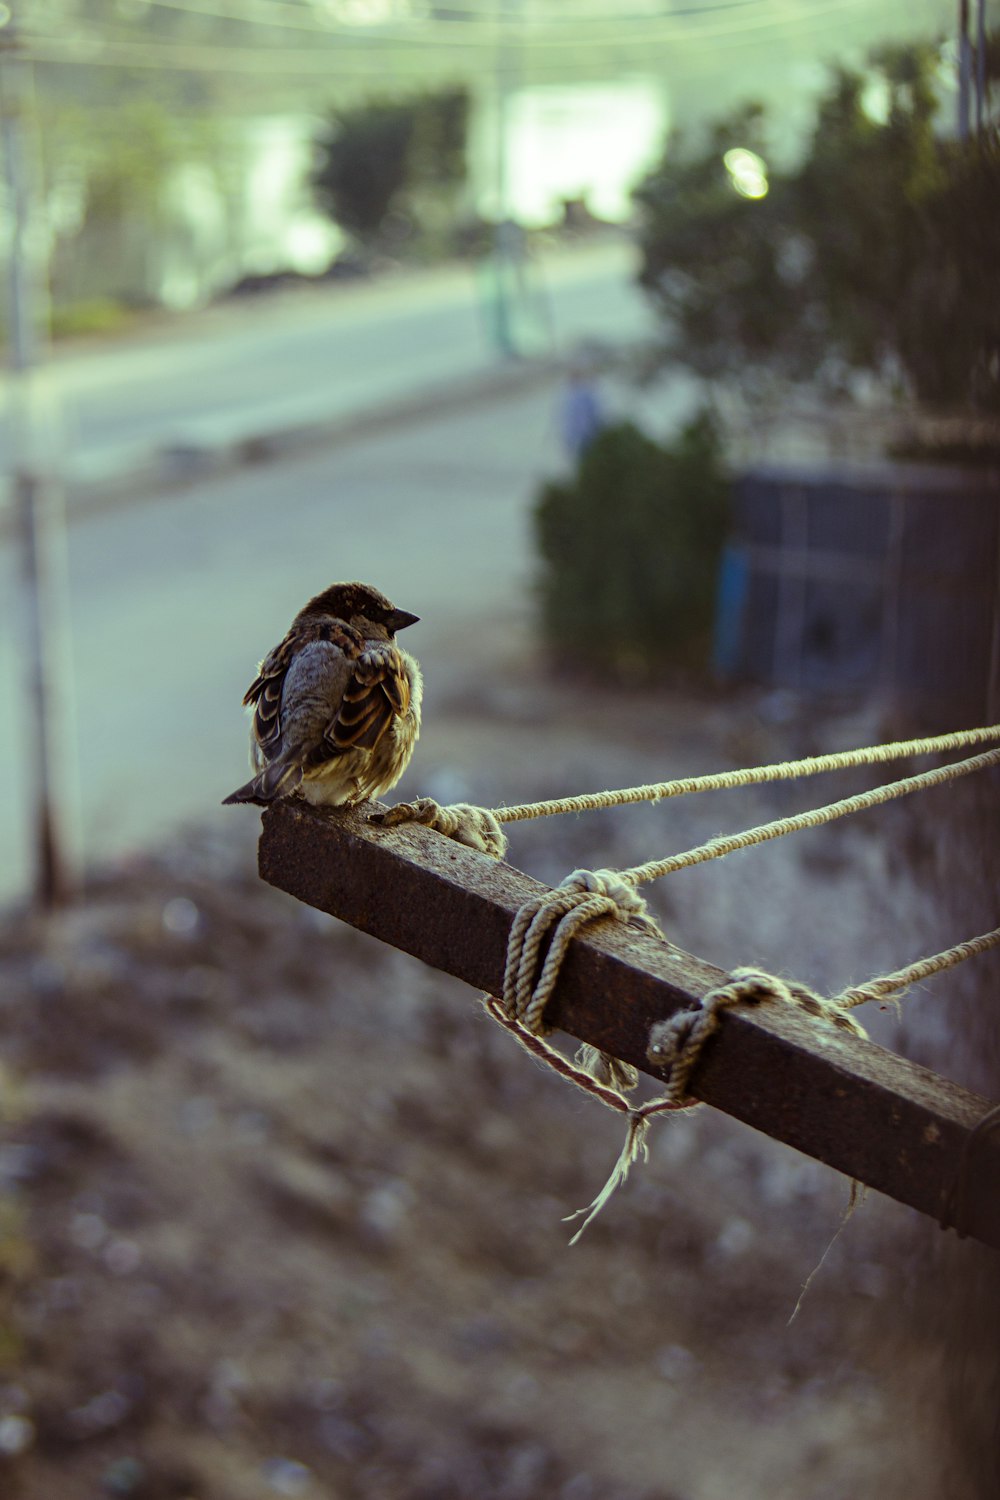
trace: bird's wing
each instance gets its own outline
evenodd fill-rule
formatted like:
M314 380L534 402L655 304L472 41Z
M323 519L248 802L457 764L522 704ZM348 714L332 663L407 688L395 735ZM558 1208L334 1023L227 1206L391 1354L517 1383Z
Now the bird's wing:
M326 641L338 647L349 661L357 661L363 655L364 641L360 633L341 621L328 619L308 621L293 626L282 640L261 663L258 672L243 698L244 707L254 705L253 736L266 755L279 745L282 731L281 716L282 696L288 668L297 652L312 641Z
M403 658L398 648L387 642L368 645L357 661L337 713L327 728L324 739L328 752L334 754L353 749L373 750L396 717L405 716L410 706L410 681Z

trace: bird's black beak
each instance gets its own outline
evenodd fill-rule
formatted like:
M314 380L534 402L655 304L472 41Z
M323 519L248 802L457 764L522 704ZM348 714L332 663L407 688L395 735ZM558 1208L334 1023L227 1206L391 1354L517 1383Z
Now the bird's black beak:
M385 622L393 633L419 622L419 617L414 614L401 610L395 609Z

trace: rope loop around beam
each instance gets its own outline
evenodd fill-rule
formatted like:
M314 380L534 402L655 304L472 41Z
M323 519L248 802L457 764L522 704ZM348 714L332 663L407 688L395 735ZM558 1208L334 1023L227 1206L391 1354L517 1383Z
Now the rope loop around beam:
M649 913L646 902L629 879L612 870L589 871L580 869L569 874L558 887L525 903L516 914L509 937L502 999L508 1015L519 1020L530 1033L543 1036L548 1030L543 1016L555 985L565 953L575 933L586 924L607 915L663 939L663 932ZM546 940L549 946L542 961Z
M680 1011L666 1020L653 1025L650 1031L646 1057L666 1073L665 1099L679 1105L689 1099L689 1080L707 1041L720 1028L722 1012L740 1003L759 1004L765 1000L794 1005L809 1016L864 1038L868 1033L843 1008L800 983L783 979L759 969L746 967L733 970L727 982L705 995L697 1008Z

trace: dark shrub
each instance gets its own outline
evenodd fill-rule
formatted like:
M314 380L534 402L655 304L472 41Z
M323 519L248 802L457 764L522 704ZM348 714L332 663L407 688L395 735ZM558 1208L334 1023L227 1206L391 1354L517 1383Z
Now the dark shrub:
M727 525L728 488L719 433L710 414L702 413L668 446L662 446L629 422L604 429L585 450L574 477L544 485L534 509L535 536L541 560L540 599L544 630L558 660L626 680L655 678L671 668L703 666L713 613L716 572Z

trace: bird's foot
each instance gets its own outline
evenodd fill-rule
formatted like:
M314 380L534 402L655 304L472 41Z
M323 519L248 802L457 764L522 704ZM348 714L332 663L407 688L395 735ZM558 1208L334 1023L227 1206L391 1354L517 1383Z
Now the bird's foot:
M495 815L487 809L464 803L459 803L442 806L432 798L424 797L409 803L401 803L373 817L374 821L390 827L413 821L429 827L466 846L484 853L493 858L502 859L507 849L507 840Z

